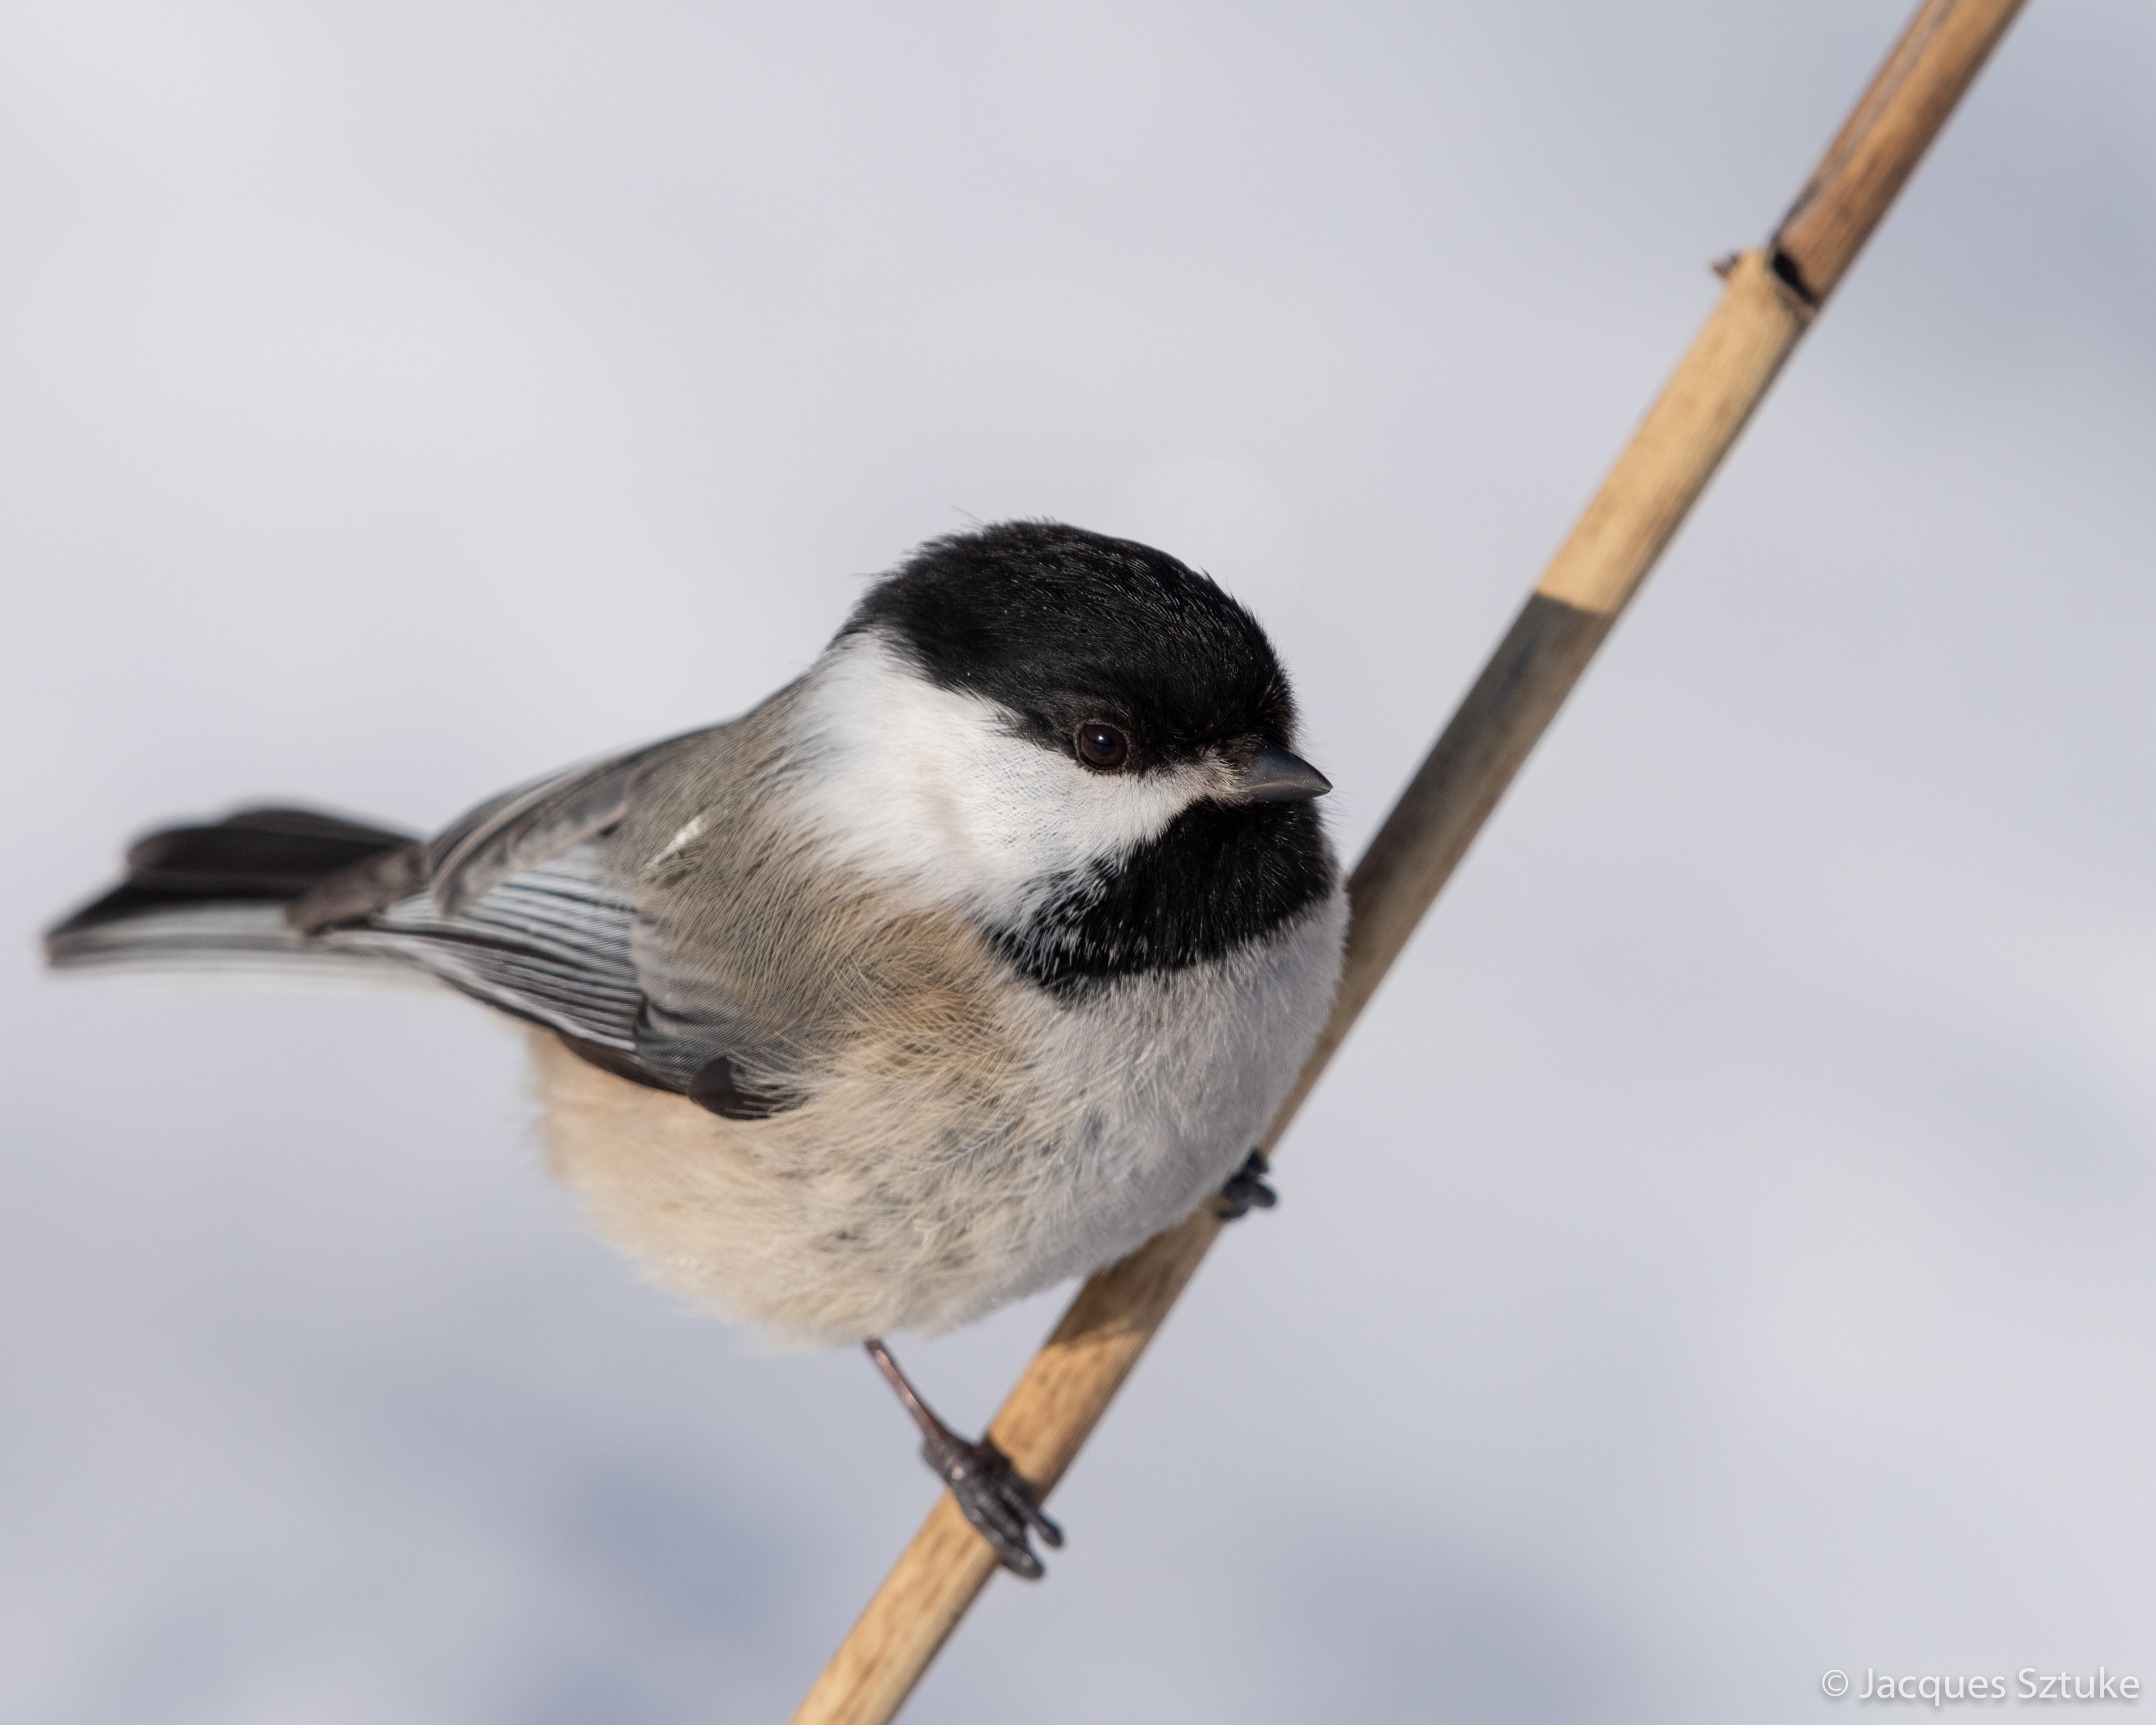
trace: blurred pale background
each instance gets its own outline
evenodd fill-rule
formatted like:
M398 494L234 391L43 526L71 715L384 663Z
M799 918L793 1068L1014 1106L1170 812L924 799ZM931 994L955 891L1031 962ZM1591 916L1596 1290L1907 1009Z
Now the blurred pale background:
M0 16L0 429L5 454L8 1143L0 1204L0 1716L64 1725L582 1725L783 1717L932 1499L901 1416L856 1357L773 1358L635 1283L538 1173L516 1040L454 999L45 982L30 944L149 822L275 795L427 826L514 778L747 706L810 659L870 572L967 520L1043 514L1161 542L1250 598L1295 668L1343 848L1358 850L1711 302L1710 259L1763 237L1901 26L1904 4L822 6L15 3ZM1293 1134L1280 1210L1235 1231L1055 1501L1072 1537L1040 1588L998 1581L916 1701L923 1721L1814 1719L1822 1671L2156 1671L2150 1566L2156 1322L2156 13L2137 0L2035 0L1534 761ZM981 1421L1060 1307L1060 1294L906 1356L956 1420Z

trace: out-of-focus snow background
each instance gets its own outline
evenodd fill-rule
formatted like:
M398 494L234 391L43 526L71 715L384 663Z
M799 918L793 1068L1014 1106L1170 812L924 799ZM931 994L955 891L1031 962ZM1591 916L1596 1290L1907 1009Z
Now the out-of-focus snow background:
M538 1172L516 1040L454 999L44 980L34 930L109 879L121 842L157 819L281 796L429 826L512 779L747 706L812 658L870 573L968 520L1042 514L1159 542L1250 598L1295 667L1342 847L1358 850L1717 295L1709 259L1763 237L1904 21L1904 4L744 6L18 2L0 20L0 458L6 475L7 1147L0 1173L0 1715L61 1725L617 1725L783 1717L932 1500L901 1416L856 1357L772 1358L635 1283ZM2039 0L2015 28L1507 801L1296 1130L1281 1163L1286 1203L1224 1244L1055 1503L1072 1538L1040 1588L998 1580L916 1700L922 1720L1796 1720L1831 1712L1821 1673L2156 1670L2150 1566L2156 1223L2156 15L2136 0ZM905 1356L954 1420L980 1422L1060 1307L1055 1296Z

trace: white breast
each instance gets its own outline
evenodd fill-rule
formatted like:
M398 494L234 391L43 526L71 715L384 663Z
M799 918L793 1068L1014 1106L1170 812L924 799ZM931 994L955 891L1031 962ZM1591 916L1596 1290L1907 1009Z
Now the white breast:
M889 1049L864 1049L812 1102L763 1122L734 1122L589 1067L544 1034L534 1038L552 1167L586 1199L601 1229L660 1282L730 1319L760 1324L779 1346L827 1345L905 1330L934 1332L975 1318L1004 1302L1113 1261L1192 1212L1240 1165L1286 1095L1322 1024L1338 971L1346 905L1337 892L1263 942L1219 963L1119 983L1071 1007L1029 988L1001 997L993 1084L957 1050L951 1064L895 1061Z
M1068 1137L1055 1212L1029 1243L1030 1266L1012 1265L1004 1299L1116 1261L1205 1201L1245 1160L1286 1096L1321 1028L1337 979L1346 916L1344 894L1337 892L1272 937L1221 960L1158 976L1127 978L1068 1008L1042 1002L1043 1079L1077 1125Z

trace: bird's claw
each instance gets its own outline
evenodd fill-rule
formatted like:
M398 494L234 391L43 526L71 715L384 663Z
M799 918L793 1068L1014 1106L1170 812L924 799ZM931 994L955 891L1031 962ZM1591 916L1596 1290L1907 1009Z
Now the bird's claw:
M1253 1209L1270 1209L1278 1203L1278 1194L1265 1179L1269 1171L1269 1161L1261 1149L1253 1149L1240 1169L1224 1183L1216 1199L1216 1213L1224 1222L1240 1219Z
M1015 1471L1007 1456L988 1439L974 1444L947 1434L923 1442L923 1459L948 1487L963 1513L991 1547L1003 1567L1027 1579L1039 1579L1045 1568L1029 1545L1029 1530L1037 1532L1046 1545L1059 1548L1064 1542L1061 1528L1043 1512L1031 1486Z

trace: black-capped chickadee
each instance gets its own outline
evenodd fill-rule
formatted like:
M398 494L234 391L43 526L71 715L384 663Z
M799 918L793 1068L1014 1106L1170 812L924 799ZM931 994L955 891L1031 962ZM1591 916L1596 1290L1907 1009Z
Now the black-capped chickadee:
M958 1439L912 1393L878 1338L900 1329L934 1332L1120 1258L1217 1193L1270 1201L1246 1156L1298 1073L1336 986L1347 911L1337 861L1312 803L1330 784L1297 755L1289 683L1257 621L1210 580L1158 551L1059 525L1019 521L934 542L870 588L812 668L742 718L557 774L490 800L429 840L304 811L259 809L141 840L121 886L51 931L53 964L411 966L531 1024L552 1168L583 1196L600 1227L663 1285L789 1344L865 1343L923 1428L928 1459L1009 1568L1038 1575L1027 1527L1061 1538L993 1446Z

